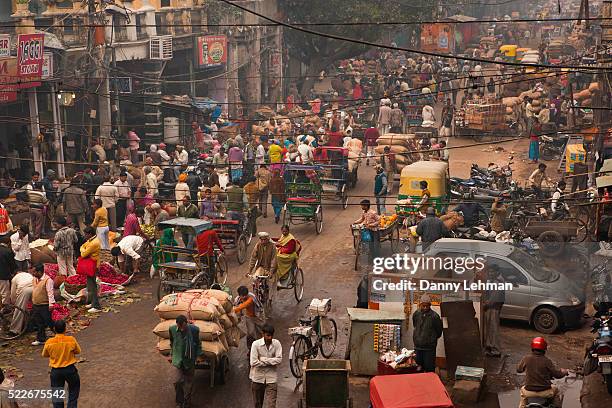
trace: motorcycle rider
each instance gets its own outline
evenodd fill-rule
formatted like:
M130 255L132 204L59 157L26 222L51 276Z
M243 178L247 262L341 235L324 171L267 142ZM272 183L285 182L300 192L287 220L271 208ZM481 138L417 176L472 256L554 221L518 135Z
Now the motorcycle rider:
M547 349L547 341L542 337L537 337L532 340L531 345L532 353L524 357L519 363L517 367L517 373L526 373L525 384L520 390L520 399L519 408L525 408L527 405L527 399L537 397L552 400L552 407L557 408L562 408L562 400L558 390L551 382L552 379L565 377L568 373L568 369L559 369L554 364L545 354Z

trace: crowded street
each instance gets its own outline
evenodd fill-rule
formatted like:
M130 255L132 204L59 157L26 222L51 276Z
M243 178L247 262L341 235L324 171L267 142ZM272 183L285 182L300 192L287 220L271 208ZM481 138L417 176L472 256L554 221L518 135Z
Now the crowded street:
M596 408L612 406L612 114L612 0L514 0L496 3L344 0L322 2L199 0L6 0L0 12L0 408L76 407L521 408Z

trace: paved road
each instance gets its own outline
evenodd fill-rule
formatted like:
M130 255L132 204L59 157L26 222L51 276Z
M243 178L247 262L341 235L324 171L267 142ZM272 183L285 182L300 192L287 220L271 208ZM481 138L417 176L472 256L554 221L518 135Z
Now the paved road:
M147 299L122 308L118 314L111 313L94 320L91 326L77 335L86 362L79 365L82 382L80 405L86 407L172 407L174 398L169 363L155 351L156 338L151 331L158 319L152 310L156 303L151 294L156 283L147 280L137 287ZM315 235L314 223L292 227L292 232L303 244L301 263L305 274L305 292L303 301L297 305L292 291L281 291L276 302L272 319L284 348L284 357L288 355L290 345L287 329L296 323L313 297L331 297L335 306L331 313L339 325L339 343L334 356L344 358L348 330L346 307L355 305L359 274L353 271L352 241L349 226L359 215L360 211L358 204L362 196L371 194L373 170L365 167L360 170L361 181L351 192L350 206L344 211L336 201L324 206L324 227L321 235ZM250 406L250 393L245 343L231 352L232 372L228 384L212 389L208 387L209 373L202 370L195 375L194 407L231 407ZM38 388L48 386L46 360L36 357L31 361L21 361L16 365L27 374L20 384L19 388ZM279 407L295 406L298 394L293 392L295 381L290 373L287 360L280 366ZM232 259L230 263L230 287L235 288L241 284L247 284L246 265L240 266ZM354 397L362 402L355 406L364 406L367 401L367 382L356 380L361 386L355 388ZM276 235L281 227L274 224L273 218L261 219L259 230L266 230Z

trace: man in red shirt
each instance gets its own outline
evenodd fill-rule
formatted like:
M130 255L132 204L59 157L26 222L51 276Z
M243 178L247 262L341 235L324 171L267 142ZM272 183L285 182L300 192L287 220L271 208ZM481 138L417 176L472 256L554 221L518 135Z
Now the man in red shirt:
M375 127L369 127L364 133L367 160L366 158L366 165L369 165L369 159L374 156L374 150L377 144L377 140L380 136L379 130Z
M201 232L197 237L196 240L197 249L199 254L201 258L205 257L207 261L211 277L215 277L216 271L215 272L216 257L214 249L215 245L216 245L218 249L224 252L223 248L222 243L217 234L215 229L212 229Z

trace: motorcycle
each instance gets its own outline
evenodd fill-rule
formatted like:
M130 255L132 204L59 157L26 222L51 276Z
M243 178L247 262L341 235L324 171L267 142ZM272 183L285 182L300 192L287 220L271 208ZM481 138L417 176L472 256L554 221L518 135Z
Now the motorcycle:
M598 333L591 346L587 351L585 358L584 369L584 374L587 375L596 371L602 374L607 388L608 393L612 395L612 314L609 301L604 304L600 304L593 323L591 333Z
M540 156L542 159L547 161L552 160L559 160L564 150L564 146L559 145L552 137L544 135L540 136Z

